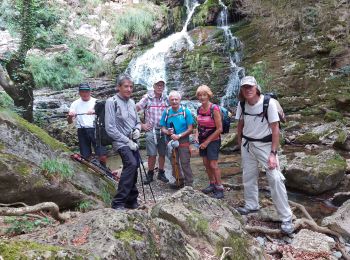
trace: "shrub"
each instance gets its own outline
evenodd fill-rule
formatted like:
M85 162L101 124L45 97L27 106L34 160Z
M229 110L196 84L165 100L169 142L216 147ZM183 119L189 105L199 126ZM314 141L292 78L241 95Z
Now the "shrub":
M255 63L250 69L249 67L247 75L254 76L264 92L268 90L268 84L272 78L272 76L270 75L268 75L268 64L264 61L263 61Z
M70 165L62 161L55 159L46 159L48 160L44 160L41 164L40 167L44 175L48 177L56 177L64 181L71 179L74 173L73 170Z
M73 43L68 51L63 53L59 53L49 57L47 57L36 55L32 55L27 57L26 65L32 73L34 78L35 84L38 87L50 87L56 89L62 89L67 86L75 85L83 81L85 77L90 76L94 77L102 74L109 70L105 63L96 55L84 47L84 43Z
M137 42L141 42L150 37L152 32L152 28L156 17L155 13L151 10L146 8L144 9L138 9L130 7L126 10L124 15L121 15L115 18L113 23L112 30L115 39L117 43L125 43L131 40L136 40Z

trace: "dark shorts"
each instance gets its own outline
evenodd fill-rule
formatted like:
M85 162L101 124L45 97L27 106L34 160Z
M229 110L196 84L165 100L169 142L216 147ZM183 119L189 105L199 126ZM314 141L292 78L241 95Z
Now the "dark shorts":
M77 134L78 132L79 147L81 156L82 156L87 159L92 155L92 148L94 149L95 153L97 156L106 155L106 148L103 146L99 146L96 141L95 134L95 128L78 128Z
M218 160L219 156L219 152L221 144L221 139L217 140L210 142L206 149L199 149L199 153L201 157L207 157L208 160Z

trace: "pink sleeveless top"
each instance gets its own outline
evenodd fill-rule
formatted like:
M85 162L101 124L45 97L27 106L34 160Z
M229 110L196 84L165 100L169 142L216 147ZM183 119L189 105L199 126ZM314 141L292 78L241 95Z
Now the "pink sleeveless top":
M215 122L214 118L212 118L210 110L211 106L214 106L213 111L218 111L220 112L219 106L216 105L211 103L209 108L205 113L202 106L199 108L197 118L198 128L205 128L212 129L216 128ZM214 139L213 141L221 139L219 134L218 138Z

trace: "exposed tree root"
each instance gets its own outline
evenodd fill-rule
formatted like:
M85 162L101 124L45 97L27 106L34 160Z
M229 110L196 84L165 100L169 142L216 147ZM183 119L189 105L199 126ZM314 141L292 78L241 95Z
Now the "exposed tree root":
M40 203L33 206L26 206L18 208L9 207L7 206L3 207L2 205L0 208L0 215L3 216L21 216L30 213L38 212L43 211L49 211L52 217L62 223L66 221L68 217L60 213L58 205L52 202L43 202L45 203ZM16 204L11 204L14 205L18 205L18 203L14 203Z
M319 226L310 215L303 205L290 201L289 202L291 205L298 208L303 214L307 218L302 218L298 219L294 222L294 226L295 230L301 229L302 228L306 228L316 232L321 233L332 236L336 238L338 242L336 246L338 250L342 253L344 259L350 260L350 256L347 252L344 245L344 240L342 236L338 233L329 229L330 228ZM284 235L280 229L272 229L264 227L258 226L248 226L248 224L245 228L248 233L262 233L266 235Z

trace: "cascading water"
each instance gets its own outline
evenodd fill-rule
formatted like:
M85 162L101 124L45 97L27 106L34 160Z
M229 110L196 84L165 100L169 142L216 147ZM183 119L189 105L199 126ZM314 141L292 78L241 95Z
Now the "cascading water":
M232 35L232 33L229 28L228 23L228 9L221 0L219 0L219 4L222 6L222 10L219 15L218 20L218 27L222 29L224 32L226 43L226 49L229 53L230 62L231 66L231 71L225 93L221 100L221 106L231 107L235 105L237 101L236 98L236 94L239 88L240 80L244 75L245 69L236 65L241 61L242 52L241 54L241 43L236 37Z
M152 89L154 81L158 78L167 79L166 70L166 56L172 48L175 49L180 49L187 45L187 49L192 49L194 45L187 31L187 27L191 19L196 7L200 4L195 0L186 0L185 4L187 8L187 18L185 23L181 31L173 34L155 43L154 47L145 52L144 54L137 58L131 61L126 71L127 73L131 75L134 80L134 83L139 84L145 85L148 89Z

